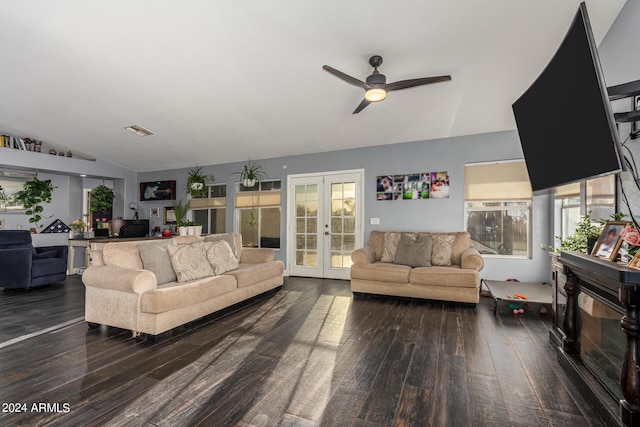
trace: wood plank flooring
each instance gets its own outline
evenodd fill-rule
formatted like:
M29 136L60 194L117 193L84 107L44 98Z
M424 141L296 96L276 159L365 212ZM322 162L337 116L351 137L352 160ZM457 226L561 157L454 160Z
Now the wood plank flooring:
M79 276L72 276L63 284L25 292L0 292L0 425L38 426L370 426L598 426L602 424L561 369L549 341L550 315L539 315L538 306L532 304L524 315L514 316L505 305L494 318L492 300L483 297L476 308L438 302L372 297L353 297L347 281L288 278L282 290L176 329L162 341L132 339L129 331L105 327L91 331L81 320L84 303L84 291Z

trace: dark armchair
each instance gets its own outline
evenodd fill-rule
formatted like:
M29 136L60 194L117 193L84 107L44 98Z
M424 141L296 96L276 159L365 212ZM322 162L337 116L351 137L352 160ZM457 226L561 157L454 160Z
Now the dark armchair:
M0 288L8 289L15 288L26 288L42 286L57 282L64 281L66 277L68 250L68 246L52 246L35 248L32 244L31 234L25 230L0 230Z

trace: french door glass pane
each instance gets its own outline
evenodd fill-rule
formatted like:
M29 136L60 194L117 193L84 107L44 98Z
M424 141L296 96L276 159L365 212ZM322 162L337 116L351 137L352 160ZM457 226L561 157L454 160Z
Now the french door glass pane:
M351 253L354 249L355 235L355 220L356 206L355 202L356 190L356 184L353 182L344 182L340 183L331 183L331 252L330 256L331 260L331 266L335 268L347 268L351 266Z
M318 196L318 188L317 184L303 184L295 186L296 220L296 266L317 267L317 252Z

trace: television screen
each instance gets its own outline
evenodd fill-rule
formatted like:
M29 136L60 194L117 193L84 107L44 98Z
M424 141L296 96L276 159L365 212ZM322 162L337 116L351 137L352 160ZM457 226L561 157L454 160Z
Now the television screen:
M549 63L537 79L512 106L533 192L539 193L564 184L621 171L624 165L617 131L585 5L582 3L567 34Z

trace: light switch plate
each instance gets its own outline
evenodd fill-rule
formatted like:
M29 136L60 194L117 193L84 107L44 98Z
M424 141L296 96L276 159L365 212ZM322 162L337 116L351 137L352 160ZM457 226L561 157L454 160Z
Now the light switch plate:
M380 223L380 218L370 218L370 225L379 225Z

